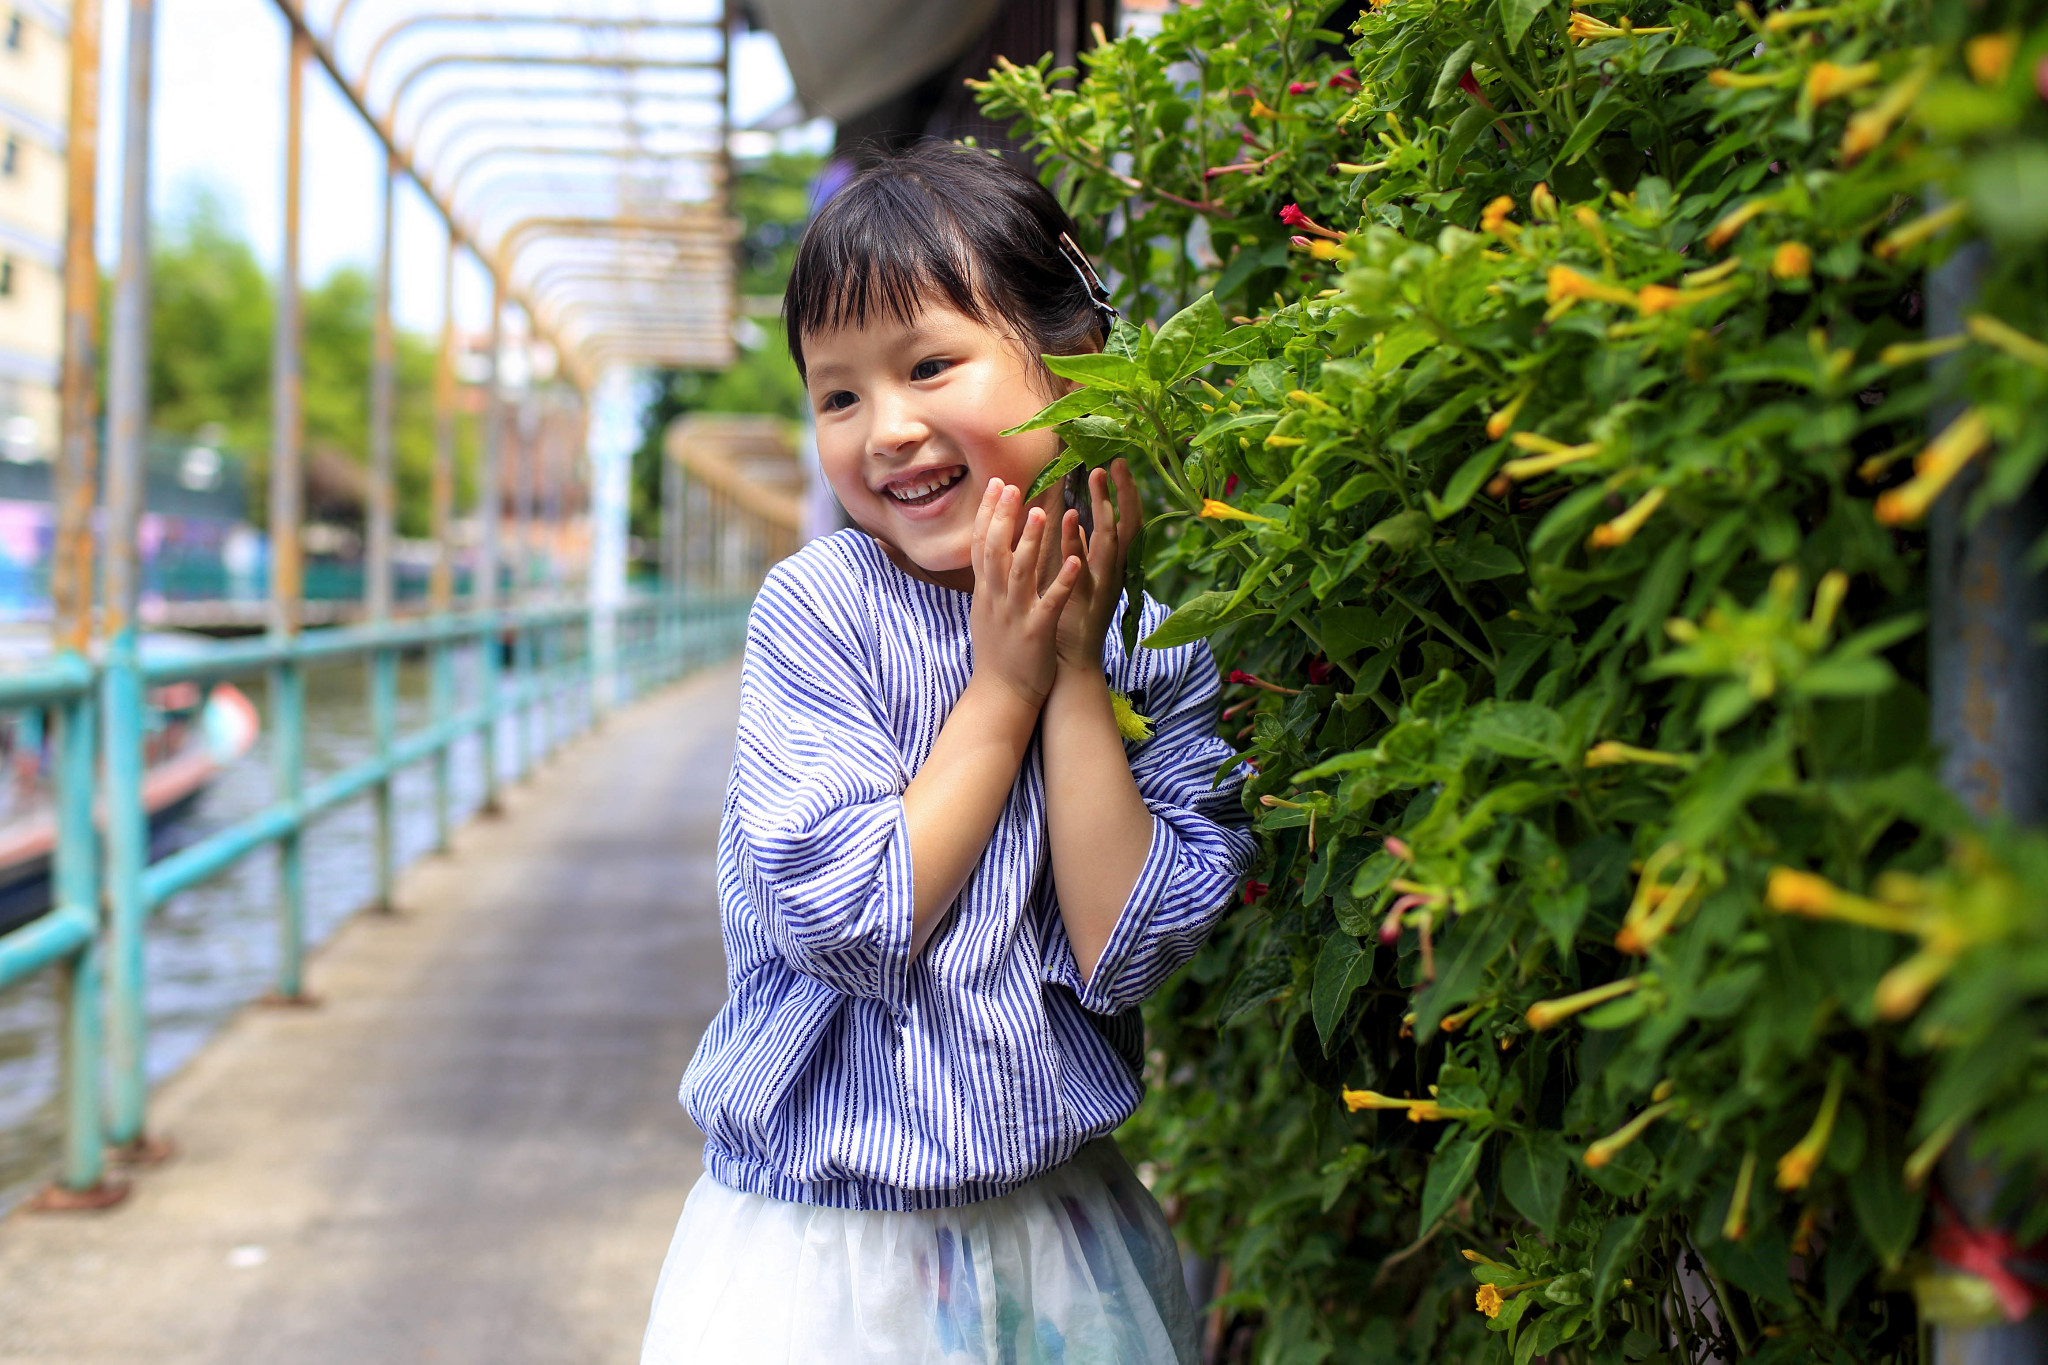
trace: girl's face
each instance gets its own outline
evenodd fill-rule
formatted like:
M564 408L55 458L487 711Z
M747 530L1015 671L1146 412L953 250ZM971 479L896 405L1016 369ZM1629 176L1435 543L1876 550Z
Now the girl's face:
M1046 429L1005 437L997 433L1026 421L1058 394L1021 343L945 305L934 305L908 323L883 316L862 327L804 334L803 347L822 472L853 522L890 549L898 564L944 586L971 589L970 544L977 507L991 477L1026 489L1058 451L1058 434ZM1052 517L1061 493L1056 485L1037 501Z

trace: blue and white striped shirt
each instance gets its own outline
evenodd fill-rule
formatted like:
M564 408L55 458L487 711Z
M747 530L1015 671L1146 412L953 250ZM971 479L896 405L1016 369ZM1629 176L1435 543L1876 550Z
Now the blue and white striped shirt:
M1084 983L1060 920L1050 872L1042 763L1035 740L978 866L921 955L911 957L912 864L902 796L971 676L970 596L910 578L858 530L813 542L772 571L753 605L747 637L736 753L719 838L719 888L730 994L682 1078L681 1101L707 1136L706 1170L726 1187L784 1200L859 1209L932 1209L996 1197L1052 1169L1129 1117L1142 1095L1140 1002L1192 954L1228 903L1254 852L1235 772L1216 783L1232 752L1214 733L1219 681L1211 652L1201 643L1125 657L1114 628L1104 656L1107 675L1156 724L1152 738L1128 747L1135 782L1155 819L1150 851L1092 977ZM1166 610L1147 598L1144 627L1154 629Z

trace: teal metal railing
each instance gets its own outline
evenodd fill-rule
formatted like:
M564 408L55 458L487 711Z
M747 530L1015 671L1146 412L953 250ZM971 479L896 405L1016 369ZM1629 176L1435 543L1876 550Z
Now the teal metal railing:
M377 805L375 904L389 906L396 873L391 788L397 772L432 761L435 847L446 847L451 825L453 751L458 739L480 735L485 809L495 806L502 785L527 771L600 713L601 669L615 705L738 650L749 598L673 595L632 600L613 612L614 649L608 660L596 650L592 610L586 605L539 606L306 631L220 644L171 658L145 660L117 645L99 666L70 653L30 671L0 675L0 708L48 708L56 722L50 738L58 837L52 872L52 910L0 938L0 989L47 968L62 971L64 1151L58 1193L102 1190L104 1149L144 1140L147 1103L144 925L164 902L271 844L282 850L274 999L304 999L305 901L300 843L310 822L346 802L367 796ZM143 800L145 701L149 689L180 682L205 683L261 673L268 675L270 747L276 778L272 805L154 863L149 861ZM354 660L368 663L374 754L339 772L306 782L305 671L311 667ZM429 719L410 734L398 732L398 660L409 651L427 655ZM465 648L481 652L477 686L467 705L459 704L454 657ZM104 878L94 817L96 796L106 825ZM106 761L95 764L95 735L104 728Z

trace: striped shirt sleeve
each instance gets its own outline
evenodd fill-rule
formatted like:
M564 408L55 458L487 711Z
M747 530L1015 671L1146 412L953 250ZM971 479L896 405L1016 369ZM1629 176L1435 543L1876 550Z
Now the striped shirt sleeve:
M1155 732L1129 752L1132 775L1153 818L1151 847L1091 977L1084 981L1064 932L1054 932L1045 957L1046 978L1073 991L1082 1007L1094 1014L1116 1015L1141 1003L1193 954L1224 912L1256 849L1240 803L1241 776L1215 777L1234 751L1215 733L1220 681L1209 647L1200 642L1172 650L1174 667L1148 689L1147 702Z
M901 1003L908 971L914 909L911 856L902 796L910 775L876 705L874 684L830 601L830 585L776 572L764 585L750 614L735 759L726 811L731 853L762 933L792 968L850 996Z

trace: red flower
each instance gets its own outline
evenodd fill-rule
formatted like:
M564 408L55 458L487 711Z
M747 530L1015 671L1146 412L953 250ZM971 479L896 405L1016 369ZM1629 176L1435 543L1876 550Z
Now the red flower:
M2048 56L2044 56L2037 64L2034 74L2036 90L2042 100L2048 101Z
M1239 478L1234 473L1227 476L1223 495L1227 498L1233 495Z
M1300 227L1312 222L1296 203L1288 203L1279 212L1279 216L1282 222L1289 226Z
M1250 684L1259 681L1251 675L1241 670L1232 670L1229 675L1227 681L1232 684Z
M1333 673L1333 667L1327 660L1317 659L1309 662L1306 672L1309 680L1312 684L1324 684L1329 682Z
M1243 904L1248 906L1255 903L1269 892L1269 885L1255 880L1248 880L1245 884L1243 891Z
M1360 84L1356 79L1352 68L1345 68L1344 70L1330 77L1327 83L1331 88L1344 89L1360 89Z
M1294 95L1302 95L1315 92L1318 87L1314 82L1297 82L1289 83L1288 93Z

